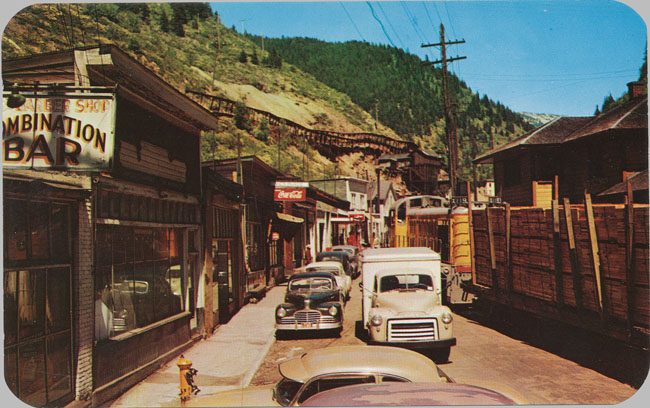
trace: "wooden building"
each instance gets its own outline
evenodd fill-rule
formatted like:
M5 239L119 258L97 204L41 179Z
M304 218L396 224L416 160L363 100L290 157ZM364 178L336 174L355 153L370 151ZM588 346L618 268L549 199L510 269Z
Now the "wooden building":
M278 219L277 213L282 212L279 203L274 202L274 183L282 174L255 156L247 156L240 159L242 169L238 170L238 158L206 161L201 166L214 169L214 171L232 182L240 182L242 186L243 208L245 227L243 231L245 246L242 259L242 281L244 293L244 297L257 296L262 296L268 285L272 285L277 278L284 275L284 248L279 240L269 240L271 226L274 219Z
M241 185L222 176L213 168L205 165L202 169L203 190L202 211L202 219L204 235L204 267L205 275L204 308L205 330L210 334L219 324L227 322L244 304L245 295L244 291L245 287L244 262L242 226L244 221L243 201L243 189Z
M152 372L157 363L176 356L178 352L192 343L200 331L197 300L201 263L200 204L201 195L200 132L215 128L218 119L116 47L110 45L4 60L2 65L5 97L3 150L5 374L10 389L23 401L31 405L63 405L73 400L90 400L96 406L108 401Z
M417 149L407 153L395 154L386 154L379 157L378 163L387 167L386 172L392 175L400 175L405 183L408 190L422 194L433 194L437 195L441 194L440 187L438 181L440 172L442 165L441 158L434 151L426 149Z
M637 95L628 102L611 110L592 117L560 117L508 143L474 158L476 164L493 164L496 189L496 195L512 205L529 205L549 208L554 196L567 197L572 201L581 202L585 192L596 195L621 182L628 175L648 168L648 140L647 97L633 88L643 85L632 82L630 95Z

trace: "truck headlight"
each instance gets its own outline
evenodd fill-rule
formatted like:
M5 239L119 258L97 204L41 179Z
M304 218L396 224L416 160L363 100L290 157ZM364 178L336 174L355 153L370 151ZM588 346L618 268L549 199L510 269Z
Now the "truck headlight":
M453 318L450 312L443 312L441 319L444 324L448 324L452 322Z
M373 326L379 326L382 324L383 318L380 316L382 315L373 315L370 321L370 324Z
M283 308L282 307L278 308L276 312L276 316L279 318L282 318L286 316L287 315L287 311Z
M338 313L338 308L334 306L332 306L328 309L328 313L332 316L336 316Z

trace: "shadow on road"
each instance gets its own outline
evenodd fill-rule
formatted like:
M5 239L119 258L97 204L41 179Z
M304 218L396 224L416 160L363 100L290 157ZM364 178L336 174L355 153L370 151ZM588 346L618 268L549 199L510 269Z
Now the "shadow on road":
M472 323L493 329L508 336L549 352L627 384L637 389L646 381L650 364L650 351L631 347L620 341L607 337L595 332L591 332L556 321L544 320L525 313L500 307L491 311L484 304L472 307L453 311L466 318Z

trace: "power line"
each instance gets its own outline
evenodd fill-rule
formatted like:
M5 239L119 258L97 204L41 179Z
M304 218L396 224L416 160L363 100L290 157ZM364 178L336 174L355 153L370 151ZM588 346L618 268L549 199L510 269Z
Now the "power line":
M424 42L424 37L422 33L420 31L418 27L416 19L413 16L408 9L407 4L403 1L400 2L400 3L415 32L418 36L419 37L421 42Z
M380 24L381 28L391 45L395 48L397 48L386 31L386 30L383 24L376 15L374 10L370 2L367 2L372 14L376 21Z
M388 16L384 10L382 5L381 3L377 3L381 11L388 23L391 28L395 34L399 43L400 43L403 49L406 48L403 41L401 39L397 31L392 24L389 17Z
M363 36L347 10L344 5L343 2L339 2L346 14L350 20L355 29L361 38L364 42L366 41L364 37Z

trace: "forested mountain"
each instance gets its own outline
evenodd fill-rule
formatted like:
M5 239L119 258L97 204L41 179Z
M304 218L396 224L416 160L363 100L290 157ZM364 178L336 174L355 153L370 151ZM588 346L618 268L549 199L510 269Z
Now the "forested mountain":
M400 49L361 42L329 43L306 38L278 39L264 38L264 50L259 37L238 34L234 29L224 27L207 3L110 3L80 4L37 4L22 10L8 23L2 38L2 58L8 58L112 42L184 93L188 89L222 96L294 121L310 128L349 132L362 131L411 140L446 157L445 128L440 69L425 65L419 58ZM314 149L288 145L277 136L282 130L263 123L242 125L234 120L224 120L218 131L206 133L203 138L203 157L234 157L238 138L242 141L242 153L258 155L269 164L296 175L305 175L304 162L311 163L311 176L355 175L354 159L340 160L338 164L327 161ZM466 179L470 173L472 156L521 134L531 127L522 117L501 104L471 91L463 82L451 74L449 84L457 110L461 179ZM473 153L470 133L476 136L477 146Z
M316 79L337 90L346 93L357 104L370 113L377 116L380 122L395 130L403 138L417 142L420 146L434 150L446 156L446 145L444 125L444 109L442 85L442 69L431 66L427 60L423 61L417 56L397 48L354 41L342 43L330 43L310 38L264 38L264 46L271 52L278 53L283 60L313 75ZM456 107L458 139L460 147L461 177L469 175L473 147L470 137L475 136L477 144L476 149L481 152L521 134L534 126L523 116L514 112L500 103L474 92L454 75L450 74L448 79L452 102ZM246 34L254 42L261 45L262 38Z

